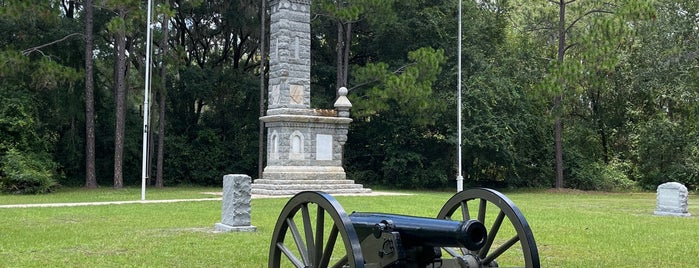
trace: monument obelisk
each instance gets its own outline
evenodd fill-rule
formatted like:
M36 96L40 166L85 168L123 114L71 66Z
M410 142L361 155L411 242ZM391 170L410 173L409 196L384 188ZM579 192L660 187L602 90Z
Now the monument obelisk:
M347 179L342 163L344 143L347 139L348 127L352 120L349 116L350 103L346 96L347 90L343 88L339 89L340 96L335 103L335 110L310 109L311 45L310 13L311 5L310 0L271 0L270 5L270 68L268 88L268 104L266 116L259 118L265 124L267 131L267 162L261 177L252 184L252 193L266 195L287 195L309 190L324 191L330 193L366 193L372 191Z

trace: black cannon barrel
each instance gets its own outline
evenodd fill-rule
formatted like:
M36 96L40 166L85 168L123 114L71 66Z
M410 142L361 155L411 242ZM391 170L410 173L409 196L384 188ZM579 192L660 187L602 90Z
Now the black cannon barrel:
M395 231L399 232L404 243L437 247L464 247L470 250L478 250L483 246L486 240L487 232L485 226L478 221L473 220L463 221L458 221L421 217L379 213L374 213L354 212L349 216L358 236L362 239L372 234L378 237L382 231Z

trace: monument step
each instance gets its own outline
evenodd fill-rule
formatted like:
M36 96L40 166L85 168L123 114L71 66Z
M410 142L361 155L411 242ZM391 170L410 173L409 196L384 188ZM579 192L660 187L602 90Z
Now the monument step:
M314 185L322 185L329 184L327 185L348 184L355 184L353 180L299 180L295 179L287 180L283 180L273 179L275 180L267 179L258 179L254 181L254 184L261 184L284 185L292 184L307 185L309 184Z
M252 188L252 194L259 195L266 195L270 196L281 195L293 195L303 191L321 191L330 194L368 194L372 192L371 189L365 188L343 189L318 189L308 188L292 190L291 189L277 190L262 189L256 188Z
M360 184L332 184L334 185L326 184L253 184L252 189L283 190L322 190L345 189L361 189L364 187Z

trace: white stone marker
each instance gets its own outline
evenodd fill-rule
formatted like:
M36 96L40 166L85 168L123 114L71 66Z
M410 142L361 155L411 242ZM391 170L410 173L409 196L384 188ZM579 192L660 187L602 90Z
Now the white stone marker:
M688 191L686 187L680 183L676 182L668 182L658 186L657 191L657 207L653 215L670 216L677 216L688 217L692 215L688 211Z
M221 222L215 224L215 231L224 232L252 232L256 231L256 227L251 225L251 180L250 176L237 174L231 175L230 174L223 177L222 217Z

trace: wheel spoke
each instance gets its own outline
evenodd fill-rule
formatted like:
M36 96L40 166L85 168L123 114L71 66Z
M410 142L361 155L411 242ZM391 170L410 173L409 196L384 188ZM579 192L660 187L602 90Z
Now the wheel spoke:
M304 227L304 233L306 238L305 240L307 244L306 250L308 253L308 258L306 264L312 264L316 258L313 234L313 225L312 227L308 206L308 204L304 204L301 208L302 219Z
M441 248L445 251L452 257L457 257L462 256L454 249L456 248L444 247L446 248Z
M479 256L481 259L485 257L490 249L495 238L496 237L505 216L505 213L502 211L500 211L491 228L488 232L487 236L487 240L486 242L479 252Z
M302 258L304 263L309 263L307 248L306 249L305 244L301 235L295 223L292 218L287 218L287 225L288 225L299 252Z
M323 242L325 226L324 223L325 215L325 211L320 205L317 209L316 227L315 248L315 262L316 264L320 263L323 251Z
M479 205L478 217L478 221L479 221L484 224L485 224L485 216L486 212L487 200L481 197Z
M334 225L333 226L329 235L327 243L323 252L321 260L318 267L328 267L333 251L339 232L338 228Z
M441 248L444 249L450 256L455 257L460 257L469 254L469 253L468 249L464 248L455 248L449 247L447 248Z
M302 268L306 266L295 256L294 255L288 247L281 242L278 242L276 245L287 258L297 267Z
M348 264L348 259L347 255L345 255L336 263L331 267L334 268L341 268Z
M497 258L506 251L513 245L519 241L519 238L516 234L515 236L493 251L490 255L485 258L481 259L483 264L487 264L491 262Z
M465 221L469 220L471 219L470 215L467 201L464 201L460 203L460 205L462 212L462 220Z

